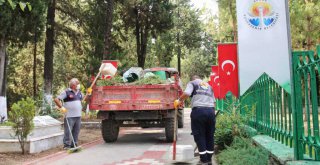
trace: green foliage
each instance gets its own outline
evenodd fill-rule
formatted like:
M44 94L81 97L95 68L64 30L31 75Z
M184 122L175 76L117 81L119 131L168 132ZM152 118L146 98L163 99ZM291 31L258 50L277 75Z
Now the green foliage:
M136 52L138 60L138 66L143 68L145 67L145 63L147 56L148 42L150 37L155 38L162 33L164 33L173 28L173 22L172 15L174 7L170 1L166 0L157 0L153 1L139 0L127 0L122 2L123 7L121 11L122 19L125 25L125 29L129 29L133 30L135 35L136 41L136 48L137 46Z
M215 143L222 148L226 147L224 146L228 146L232 143L235 136L241 136L242 132L242 129L244 122L243 118L240 115L240 114L235 111L234 110L231 114L225 113L220 114L217 118L216 121L216 130L214 135L215 137Z
M21 9L17 8L12 9L9 4L5 3L1 6L0 23L0 39L2 43L0 46L0 52L5 52L3 57L10 61L9 65L9 69L5 68L8 66L2 64L0 67L5 69L0 69L0 77L5 78L1 80L0 84L4 83L6 84L6 78L11 74L13 75L12 79L19 77L12 73L11 66L13 68L17 66L12 66L11 59L14 58L17 53L27 42L36 40L34 36L36 35L40 38L44 25L44 17L43 17L45 5L45 1L39 0L28 0L28 1L32 7L33 10L27 10L21 11ZM22 97L26 96L25 93L11 93L10 90L7 92L4 91L7 89L6 85L1 85L0 90L1 96L3 93L7 93L8 97L9 105L17 100ZM23 87L26 89L33 89L28 87L23 84L17 88L10 88L14 90ZM25 79L30 77L25 75L33 72L27 72L27 70L22 70ZM8 86L12 85L15 86L18 84L11 84L11 80L8 80ZM11 2L16 4L21 1L12 0ZM19 67L25 64L20 61L18 64ZM29 59L28 64L30 64L30 57L23 60ZM20 6L25 7L22 2ZM31 8L26 4L29 9Z
M37 114L43 116L45 115L48 115L56 119L58 119L62 117L63 115L60 111L54 110L53 107L54 107L53 102L50 103L46 101L43 97L38 97L41 99L37 100L37 103L41 103L37 105L39 106Z
M218 0L219 10L219 31L218 38L220 42L237 42L235 41L234 40L234 32L237 32L237 26L236 28L234 24L236 21L236 0Z
M86 112L82 112L82 119L86 120L90 119L88 120L92 120L97 119L97 115L98 111L89 111L87 115Z
M97 80L96 85L99 86L109 86L118 85L122 83L123 83L123 81L122 76L118 76L118 75L110 79L105 79Z
M206 41L202 39L203 34L203 30L202 23L200 20L200 14L201 14L197 9L193 9L190 5L190 1L189 0L185 0L181 1L181 0L177 2L177 9L175 9L175 13L174 22L175 26L174 31L175 36L178 32L180 35L180 43L175 43L177 44L181 44L181 46L185 46L186 48L191 49L200 48L201 46L201 42Z
M308 50L315 49L316 45L319 44L320 32L319 34L320 20L320 1L291 0L289 6L290 4L290 18L292 43L292 47L295 49L301 49Z
M25 3L25 2L18 1L16 2L12 0L7 0L7 4L8 3L13 10L15 9L18 4L20 8L23 12L24 11L26 7L27 7L30 12L32 9L32 7L29 2ZM4 4L6 1L6 0L0 0L0 6Z
M219 154L217 156L217 160L219 164L224 165L233 165L237 164L252 165L267 165L268 163L268 152L261 148L256 146L252 145L252 141L249 139L242 138L240 137L236 137L230 147L229 147L225 150L224 150Z
M27 4L19 1L13 0L9 3L6 3L1 6L0 25L0 38L4 37L8 41L15 41L20 44L22 40L24 42L31 40L33 36L36 26L39 30L43 29L44 25L43 13L44 13L45 2L40 0L29 0ZM30 4L34 10L30 10L31 9ZM20 8L16 8L17 4ZM25 10L27 6L28 10ZM24 10L24 12L19 11Z
M201 78L205 78L206 76L210 75L211 69L211 65L215 64L216 62L216 57L215 59L216 54L212 52L216 52L214 51L216 50L208 49L203 45L203 47L192 50L183 49L182 54L185 54L185 56L182 60L181 68L182 72L182 76L181 77L185 85L190 79L193 75L197 75L201 77ZM172 59L171 66L178 68L177 67L177 60L175 57L173 61Z
M134 82L130 83L126 83L126 85L146 85L163 84L167 82L165 80L161 80L161 78L157 76L149 76L151 77L143 78L142 78ZM109 79L105 79L97 80L96 85L99 86L105 86L120 85L124 85L124 84L123 80L121 76L116 76L113 78Z
M13 126L13 123L8 121L2 123L0 123L0 126Z
M239 112L241 112L240 105L235 97L231 97L228 93L227 95L227 99L224 100L224 108L219 116L217 116L216 121L215 142L219 147L223 148L230 145L236 137L250 137L254 135L254 132L245 125L248 121L251 115L250 109L242 110L245 115L243 115Z
M25 98L27 99L23 99L12 105L11 110L9 113L10 116L9 121L13 123L12 127L19 141L21 149L23 154L25 154L25 148L24 148L27 138L28 135L30 134L34 127L33 119L35 115L35 102L30 98Z
M150 76L150 77L139 79L139 80L134 82L135 85L148 85L152 84L150 85L158 84L162 84L166 82L167 81L161 80L161 78L157 76Z

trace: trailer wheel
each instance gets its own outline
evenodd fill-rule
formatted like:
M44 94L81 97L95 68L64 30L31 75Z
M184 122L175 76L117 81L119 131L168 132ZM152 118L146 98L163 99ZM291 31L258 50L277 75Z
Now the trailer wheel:
M119 132L119 125L115 120L105 119L106 120L102 120L102 125L101 129L102 135L103 138L106 143L115 142L117 140Z
M178 128L183 128L184 126L184 110L182 109L183 110L178 110Z
M173 142L174 136L174 118L166 118L165 123L165 133L167 142Z

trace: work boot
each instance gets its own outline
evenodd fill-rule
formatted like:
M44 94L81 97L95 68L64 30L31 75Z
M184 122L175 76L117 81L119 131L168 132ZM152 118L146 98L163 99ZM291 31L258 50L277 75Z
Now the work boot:
M75 147L79 145L77 144L76 142L74 146L73 142L70 147L71 148L75 148Z

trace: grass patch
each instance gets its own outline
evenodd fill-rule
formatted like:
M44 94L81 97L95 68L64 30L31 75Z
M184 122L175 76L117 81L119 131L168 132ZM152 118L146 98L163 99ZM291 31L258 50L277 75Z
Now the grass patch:
M12 126L14 124L10 122L2 122L4 123L0 123L0 126Z
M267 151L259 147L252 144L252 140L245 138L239 137L235 137L230 147L228 147L217 155L217 160L220 165L233 165L237 164L252 165L267 165L268 163L268 159L269 155Z

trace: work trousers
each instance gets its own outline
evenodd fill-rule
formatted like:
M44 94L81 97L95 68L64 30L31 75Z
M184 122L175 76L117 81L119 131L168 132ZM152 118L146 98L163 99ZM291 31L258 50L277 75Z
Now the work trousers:
M191 118L191 124L192 134L194 138L195 143L197 144L201 162L211 162L212 156L214 152L214 142L215 122L215 111L214 107L194 107L193 109L192 107Z
M63 140L64 146L69 147L73 147L77 145L78 143L78 137L80 132L81 124L81 117L69 117L64 119L64 136ZM73 144L71 137L71 136L70 132L71 130L71 132L74 139L75 144ZM68 127L67 123L67 119L70 127L70 131Z

